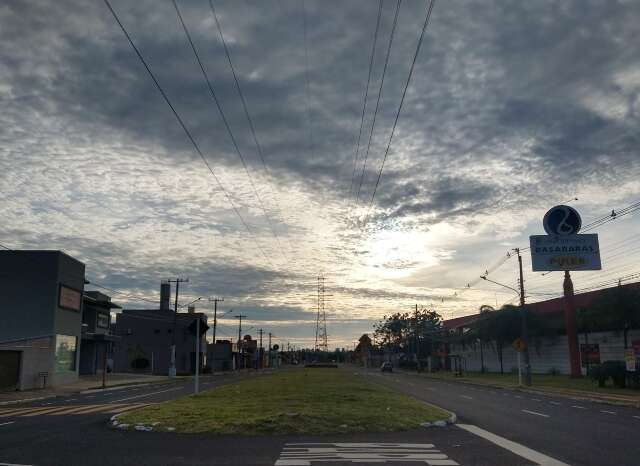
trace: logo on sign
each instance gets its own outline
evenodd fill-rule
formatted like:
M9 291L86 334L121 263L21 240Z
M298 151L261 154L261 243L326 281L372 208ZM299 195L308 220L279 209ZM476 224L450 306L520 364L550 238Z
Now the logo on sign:
M545 215L543 221L543 226L548 235L573 235L579 233L581 226L581 218L576 210L569 206L563 205L552 207Z

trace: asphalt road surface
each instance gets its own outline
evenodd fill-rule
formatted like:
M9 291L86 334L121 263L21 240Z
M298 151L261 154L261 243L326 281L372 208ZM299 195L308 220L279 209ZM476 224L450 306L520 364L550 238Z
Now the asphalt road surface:
M514 391L486 389L425 379L419 376L370 372L368 377L373 381L455 411L459 414L460 425L407 432L314 436L225 436L121 431L107 427L107 421L113 414L190 394L194 388L192 382L182 381L81 394L25 404L0 406L0 465L68 466L81 465L225 465L328 466L363 464L465 466L515 466L541 464L546 466L611 465L638 465L635 445L640 419L637 411L558 398L532 396ZM249 373L202 378L202 390L257 375Z
M498 389L430 379L420 375L369 371L367 377L375 382L453 411L458 415L458 423L462 425L472 425L574 466L640 465L640 410L631 407L615 406L600 403L528 393L516 390Z

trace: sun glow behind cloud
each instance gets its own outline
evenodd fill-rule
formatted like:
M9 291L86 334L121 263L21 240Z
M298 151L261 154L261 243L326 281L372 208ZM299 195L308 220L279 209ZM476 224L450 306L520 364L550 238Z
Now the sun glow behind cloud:
M628 46L637 35L638 5L567 3L561 12L546 4L493 5L479 9L454 2L437 3L368 223L361 232L365 208L350 209L349 193L367 69L376 11L368 2L349 2L336 11L319 2L308 2L309 87L306 83L301 9L296 2L265 3L248 8L233 2L219 4L221 19L269 170L260 162L206 4L180 2L272 224L266 218L213 104L169 3L113 1L115 6L252 232L248 234L223 193L191 147L102 4L69 0L65 2L7 3L0 8L0 184L0 241L15 247L65 250L87 263L87 276L115 289L156 300L160 280L180 274L192 280L182 291L185 301L201 296L224 295L225 306L249 314L249 326L267 326L282 338L309 343L314 337L318 273L326 277L330 345L345 346L383 315L419 304L433 306L448 317L474 312L480 304L512 300L511 292L483 284L468 290L464 287L512 248L527 246L527 234L541 233L540 220L548 206L576 197L585 222L632 202L640 191L638 48ZM424 4L403 3L359 203L368 206L419 30ZM614 244L638 229L637 217L603 229L601 244ZM603 262L609 273L631 270L635 252ZM376 54L370 99L375 99L385 52L382 45ZM526 275L537 292L556 292L554 279ZM516 274L511 260L493 274L496 280L513 285ZM356 174L357 184L374 101L369 100ZM393 11L385 2L381 45L389 33ZM115 294L114 301L131 308L150 304ZM598 280L585 272L577 281ZM225 323L231 335L233 319Z

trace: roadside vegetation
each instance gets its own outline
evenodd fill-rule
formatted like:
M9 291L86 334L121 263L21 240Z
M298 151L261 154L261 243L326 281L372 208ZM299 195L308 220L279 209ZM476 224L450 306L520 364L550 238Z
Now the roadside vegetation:
M556 392L578 392L593 393L601 395L614 395L636 400L640 402L640 393L636 390L629 388L616 388L609 382L605 387L601 387L589 377L575 378L571 378L565 375L560 375L532 374L532 388L538 390ZM514 388L518 387L518 378L517 374L508 373L504 374L496 373L464 372L462 376L458 376L454 372L444 371L423 375L430 377L448 380L453 380L487 384L488 385L495 385L507 388Z
M372 383L343 369L316 368L288 370L219 387L194 396L189 396L126 413L118 418L119 422L132 425L157 425L156 430L171 428L183 433L250 434L318 434L407 430L419 427L420 423L444 420L449 416L446 411Z

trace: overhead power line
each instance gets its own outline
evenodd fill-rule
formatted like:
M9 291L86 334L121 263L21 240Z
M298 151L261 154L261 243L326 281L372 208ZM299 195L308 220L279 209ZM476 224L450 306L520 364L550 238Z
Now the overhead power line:
M312 161L315 157L313 130L310 101L310 88L309 71L308 48L306 8L305 0L302 0L303 26L304 59L305 61L305 84L306 106L308 121L309 143L309 148Z
M173 0L173 4L180 22L205 80L211 96L223 121L224 125L247 176L255 196L267 221L272 233L276 239L280 248L282 254L287 261L287 258L282 249L279 238L274 228L270 217L267 211L260 195L254 183L253 178L235 137L226 116L218 99L210 79L193 41L185 22L184 21L178 6L176 0ZM244 106L244 97L242 100ZM253 125L251 127L253 132Z
M374 60L376 46L379 33L379 28L381 19L383 0L379 0L379 4L377 18L372 47L371 51L368 71L368 75L363 102L361 120L354 157L354 161L350 187L349 190L349 198L352 198L354 185L359 155L359 150L364 122L370 84Z
M401 6L401 0L397 0L393 23L389 39L388 46L379 89L371 127L364 159L363 166L358 188L355 199L356 206L358 202L366 169L367 162L375 127L376 119L383 92L383 87L386 73L388 66L391 51L398 20L399 11Z
M413 59L399 105L392 128L388 143L384 155L383 159L374 188L369 205L369 208L365 220L364 226L366 227L366 223L368 219L380 181L389 152L393 139L397 125L402 109L406 95L413 73L415 66L423 41L425 32L429 24L430 19L435 2L435 0L431 0L428 7L424 22Z
M270 172L264 158L262 147L258 140L254 125L253 120L250 114L246 100L242 91L240 83L232 61L230 53L212 0L209 0L209 5L215 21L228 63L234 79L235 85L241 101L246 118L248 122L251 134L264 170L268 178L270 176ZM275 229L270 218L267 216L271 230L276 238L282 251L282 246L280 242L280 238ZM280 206L277 205L279 211L281 212ZM289 242L290 249L293 249L290 244Z
M270 259L260 245L257 240L251 229L237 208L230 195L224 187L217 176L181 117L173 105L157 79L139 50L133 41L126 29L108 0L103 0L121 29L132 48L166 103L170 108L173 114L197 153L213 177L217 185L221 189L232 208L246 230L255 240L255 244L263 256L271 266L275 268Z

